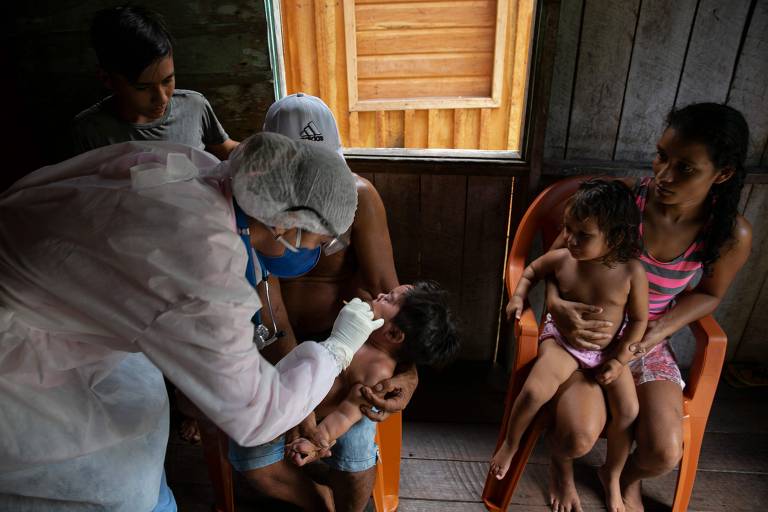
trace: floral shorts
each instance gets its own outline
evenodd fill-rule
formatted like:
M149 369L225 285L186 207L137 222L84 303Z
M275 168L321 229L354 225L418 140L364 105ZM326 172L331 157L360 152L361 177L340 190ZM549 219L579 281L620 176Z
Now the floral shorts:
M677 383L684 389L685 384L673 353L669 344L669 337L648 352L644 356L629 363L630 369L636 386L649 382L663 380ZM580 368L593 368L602 364L604 357L603 351L581 350L571 347L563 338L552 321L548 313L540 335L539 341L548 338L552 338L579 361ZM626 325L622 326L616 338L620 338Z
M629 363L629 367L632 373L636 386L649 382L661 380L675 382L684 388L685 384L673 353L670 347L669 337L648 352L644 356Z

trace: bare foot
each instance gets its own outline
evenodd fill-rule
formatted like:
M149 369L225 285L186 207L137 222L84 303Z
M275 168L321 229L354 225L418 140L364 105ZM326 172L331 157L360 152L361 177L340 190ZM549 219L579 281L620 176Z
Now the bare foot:
M200 443L201 439L200 432L196 420L192 418L184 418L181 423L179 430L179 436L185 441L191 444L195 445Z
M608 512L625 512L625 506L622 498L621 489L619 478L619 474L612 475L606 467L607 466L603 466L598 469L598 475L605 492L606 504Z
M511 462L516 452L516 448L511 447L507 441L505 440L502 445L494 455L490 462L490 472L499 480L503 479L509 468Z
M642 499L642 490L641 481L639 480L629 485L625 485L622 481L621 486L621 490L626 512L643 512L644 510Z
M551 510L555 512L583 512L575 485L573 471L573 466L571 460L562 461L552 458L550 464L550 475L549 490Z

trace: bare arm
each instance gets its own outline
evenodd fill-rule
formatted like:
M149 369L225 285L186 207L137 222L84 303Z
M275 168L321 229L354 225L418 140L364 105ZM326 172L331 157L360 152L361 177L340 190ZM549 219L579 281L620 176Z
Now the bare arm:
M511 320L514 315L514 319L519 319L522 313L524 300L533 284L543 278L553 274L558 265L567 255L567 250L561 249L551 250L535 260L525 268L506 309L507 319Z
M356 176L356 181L358 196L358 206L352 228L352 245L358 262L360 275L362 279L362 290L358 290L358 296L366 296L375 297L380 293L386 293L399 285L394 263L392 246L389 234L385 209L382 199L371 183L366 179Z
M388 371L383 367L373 363L362 369L356 370L350 366L351 373L345 377L352 382L356 382L351 388L345 399L316 426L308 439L298 439L286 447L286 451L291 460L297 465L302 466L315 460L324 455L318 447L331 446L358 421L364 416L361 407L367 401L360 392L365 384L371 385L391 375L391 367Z
M363 384L359 383L353 385L344 401L321 421L317 426L320 435L332 443L345 433L358 421L364 417L359 407L365 402L360 392Z
M373 297L397 287L399 283L394 264L393 251L387 223L386 212L383 202L378 192L369 181L356 175L356 181L358 196L358 207L352 229L352 243L358 263L362 282L357 294L363 297ZM390 413L403 410L409 402L418 384L418 375L415 365L407 365L399 369L393 378L383 380L372 387L364 386L363 395L366 399L360 406L361 412L373 421L381 421L387 418Z
M391 378L383 380L372 387L364 386L361 393L366 400L361 406L361 410L370 420L378 422L385 420L392 413L401 411L405 409L417 388L419 379L416 366L412 364L404 364L397 367L395 375Z
M616 348L615 357L623 366L629 363L634 357L631 347L642 339L648 323L648 282L646 273L641 263L634 259L631 263L632 271L630 285L630 291L626 311L628 319L622 339Z
M611 358L605 362L595 376L598 383L606 385L614 381L621 373L629 362L636 357L634 351L638 343L644 335L648 322L648 283L646 273L641 263L635 259L629 263L631 272L630 283L630 289L626 308L627 322L622 338L610 347Z
M699 284L692 290L684 292L680 295L674 307L658 320L650 322L644 337L635 350L641 352L646 352L688 324L714 311L721 301L736 275L750 255L752 243L752 233L750 223L739 215L734 231L735 243L730 249L723 253L713 266L712 275L703 277Z
M210 152L222 161L228 159L229 155L240 142L228 139L220 144L213 145L209 145L205 147L206 151Z

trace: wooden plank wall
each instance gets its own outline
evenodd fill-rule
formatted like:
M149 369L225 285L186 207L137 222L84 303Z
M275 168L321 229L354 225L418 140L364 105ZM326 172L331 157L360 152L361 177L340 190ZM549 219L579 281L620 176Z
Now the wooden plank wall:
M764 0L680 0L675 2L652 0L617 2L610 0L562 1L544 157L553 160L594 159L610 161L649 161L669 109L698 101L724 102L744 112L752 131L748 165L768 166L768 60L765 49L768 42L768 3Z
M504 255L507 242L506 234L513 181L512 177L426 174L392 174L383 172L363 175L378 189L386 206L398 274L401 283L408 283L418 279L435 280L451 293L451 308L456 313L462 333L461 359L478 360L492 360L495 350L499 313L502 296Z
M768 305L768 185L764 176L768 162L768 3L764 0L631 0L620 2L609 0L574 0L561 3L556 55L544 152L549 176L543 181L550 182L574 166L593 167L598 174L602 165L647 168L654 154L656 138L661 134L665 116L671 108L701 101L726 103L740 110L748 121L751 133L748 160L752 177L742 196L742 212L753 224L754 244L752 256L736 279L716 314L729 336L728 358L740 361L768 361L768 329L766 325ZM609 172L623 175L622 169Z
M520 149L526 89L525 76L529 61L530 21L534 14L534 0L511 1L508 12L501 105L497 108L434 109L349 112L343 2L334 0L294 0L282 3L282 14L287 93L304 92L322 97L337 117L343 144L348 147L445 148L464 148L490 150ZM394 76L392 70L375 69L367 56L376 53L401 51L391 44L385 49L373 44L389 32L402 38L404 33L442 33L448 30L466 30L466 19L455 17L414 15L405 21L398 21L398 30L393 30L392 23L378 23L365 14L378 11L392 13L392 4L379 0L364 0L357 8L363 28L367 30L358 40L358 75L362 87L371 94L391 96L390 92L377 90L371 74L389 73L388 79ZM471 10L489 6L486 0L457 0L449 3L430 1L418 2L416 12L449 6L453 9ZM487 52L488 48L472 49L462 42L456 49L454 60L470 50ZM431 70L418 68L406 70L410 78L430 76ZM403 54L398 57L400 63L416 59L418 55ZM472 28L487 21L472 19ZM440 84L435 81L435 94L440 97ZM388 57L380 66L388 65L394 57ZM480 58L478 65L487 67L488 63ZM396 3L395 7L400 9L408 3ZM381 31L377 38L370 36ZM458 69L454 75L464 73Z

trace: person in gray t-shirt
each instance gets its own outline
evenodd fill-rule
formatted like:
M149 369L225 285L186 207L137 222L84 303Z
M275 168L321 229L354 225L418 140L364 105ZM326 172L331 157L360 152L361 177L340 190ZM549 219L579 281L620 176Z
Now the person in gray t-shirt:
M150 140L169 141L186 144L201 150L207 149L218 156L215 148L231 141L216 117L209 103L203 95L195 91L175 89L169 99L161 117L145 123L126 122L117 112L118 99L113 94L78 114L73 120L72 129L74 148L77 153L107 145L132 140Z
M73 120L71 129L73 150L77 154L111 144L133 140L146 140L175 142L206 150L224 161L239 142L230 139L216 117L210 104L202 94L188 90L176 90L172 44L172 38L159 14L140 6L123 6L104 9L96 13L91 26L92 44L98 59L98 77L113 94L78 114ZM182 420L179 432L182 438L194 442L200 439L197 425L192 418Z
M102 10L95 15L91 28L92 43L99 61L98 76L112 94L76 116L72 124L73 150L79 153L110 144L133 140L157 140L181 143L206 150L224 161L238 143L229 138L216 117L209 103L202 94L187 90L175 90L175 76L171 37L162 19L157 13L138 6L125 6Z

